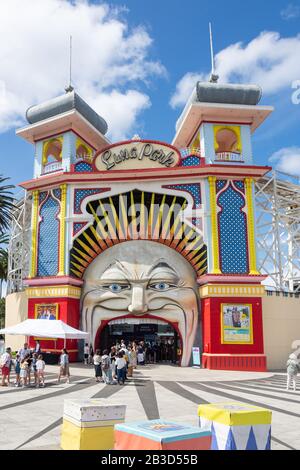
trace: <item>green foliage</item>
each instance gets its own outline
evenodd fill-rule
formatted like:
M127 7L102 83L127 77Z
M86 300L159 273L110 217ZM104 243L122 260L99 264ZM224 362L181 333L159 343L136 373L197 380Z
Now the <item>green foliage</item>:
M8 230L10 223L12 211L17 209L14 203L14 199L11 190L15 186L11 185L2 184L10 178L5 178L0 174L0 235L4 234L6 230Z

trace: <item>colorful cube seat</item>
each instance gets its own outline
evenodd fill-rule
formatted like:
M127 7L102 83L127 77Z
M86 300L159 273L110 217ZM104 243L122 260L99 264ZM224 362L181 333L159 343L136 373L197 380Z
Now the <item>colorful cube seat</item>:
M126 405L113 404L103 399L90 399L86 400L74 399L66 399L64 402L64 409L62 430L61 439L61 448L65 450L111 450L114 446L114 425L118 423L123 423L125 418Z
M181 424L158 419L158 420L143 421L130 423L120 424L115 425L115 450L209 450L211 446L211 432L208 430L203 430L189 425Z
M272 413L267 409L238 402L232 402L230 403L220 403L200 405L198 409L199 423L201 429L206 428L210 429L212 433L212 450L271 450L271 425Z

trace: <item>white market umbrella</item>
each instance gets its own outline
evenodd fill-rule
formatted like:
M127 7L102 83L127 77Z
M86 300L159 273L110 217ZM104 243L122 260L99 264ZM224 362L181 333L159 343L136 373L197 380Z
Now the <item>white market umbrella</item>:
M76 329L63 322L62 320L33 319L28 319L14 326L8 327L0 330L0 334L21 335L28 336L32 336L44 338L69 339L83 339L89 336L89 333Z

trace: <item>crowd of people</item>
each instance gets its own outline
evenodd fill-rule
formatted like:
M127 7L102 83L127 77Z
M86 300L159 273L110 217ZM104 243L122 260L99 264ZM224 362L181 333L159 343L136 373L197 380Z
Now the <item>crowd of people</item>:
M128 341L128 348L132 348L137 352L140 348L140 354L143 354L143 360L140 361L141 365L146 363L151 364L162 362L168 362L177 363L177 353L175 344L173 339L169 339L167 340L158 342L132 341ZM91 344L85 343L84 350L84 362L86 365L93 364L93 359L94 353L93 348ZM121 339L121 343L117 341L115 345L111 347L118 349L117 350L123 349L124 344L126 349L125 341Z
M110 350L106 349L101 352L98 348L92 357L92 361L94 366L96 382L103 382L109 385L117 384L124 385L128 377L132 377L133 371L137 366L138 364L143 365L145 364L145 344L142 340L139 344L133 341L126 345L124 340L121 340L121 343L117 343L110 348ZM90 355L91 352L87 343L86 342L84 352L84 360L86 364L88 364Z
M30 349L26 342L22 348L20 348L13 359L11 347L6 348L0 359L0 365L2 377L1 386L7 386L11 385L10 375L14 368L15 374L15 380L13 385L16 387L31 387L33 378L33 384L36 388L45 387L45 362L42 353L39 341L37 341L34 349ZM66 349L62 349L59 359L59 367L58 382L59 384L62 376L66 377L68 383L70 382L69 361L69 357Z

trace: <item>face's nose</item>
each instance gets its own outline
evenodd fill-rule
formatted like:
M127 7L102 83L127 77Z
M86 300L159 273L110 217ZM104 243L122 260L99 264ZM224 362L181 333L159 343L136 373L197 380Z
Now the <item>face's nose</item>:
M143 286L141 285L137 285L133 286L132 291L131 303L128 308L128 312L135 314L141 314L145 313L148 309L148 307L145 303L145 290Z

